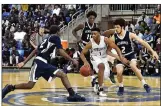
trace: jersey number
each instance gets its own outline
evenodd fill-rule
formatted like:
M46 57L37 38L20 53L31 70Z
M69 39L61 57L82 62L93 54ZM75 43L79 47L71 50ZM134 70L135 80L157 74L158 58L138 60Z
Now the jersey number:
M90 39L91 38L91 34L88 34L87 37L87 39Z
M122 53L125 53L125 47L124 46L120 48L122 48Z
M47 39L46 39L41 43L40 48L43 48L43 46Z

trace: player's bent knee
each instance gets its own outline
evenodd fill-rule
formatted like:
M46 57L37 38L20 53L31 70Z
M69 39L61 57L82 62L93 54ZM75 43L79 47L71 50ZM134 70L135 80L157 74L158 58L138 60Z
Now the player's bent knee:
M104 70L105 69L105 65L102 63L101 62L98 66L98 67L100 70Z
M67 76L63 71L59 71L56 73L56 77L63 78L67 77Z

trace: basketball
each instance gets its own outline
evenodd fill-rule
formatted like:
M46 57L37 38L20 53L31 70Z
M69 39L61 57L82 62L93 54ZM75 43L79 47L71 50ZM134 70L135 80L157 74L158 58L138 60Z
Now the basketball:
M88 77L91 73L91 69L84 66L83 65L80 69L80 74L85 77Z

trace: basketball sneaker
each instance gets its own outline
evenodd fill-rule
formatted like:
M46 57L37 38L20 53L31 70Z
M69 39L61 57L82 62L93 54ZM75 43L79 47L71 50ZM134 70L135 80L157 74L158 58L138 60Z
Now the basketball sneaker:
M122 96L124 92L124 87L119 87L119 89L117 93L118 96Z
M72 97L71 94L68 98L67 96L67 100L71 102L84 101L86 100L85 97L80 96L78 93L75 93Z
M113 72L110 72L110 74L109 78L111 83L114 84L116 83Z
M96 76L91 80L91 84L93 88L95 84L97 79L98 79L98 76Z
M98 95L102 97L106 97L107 96L106 92L105 94L103 88L98 88L97 96Z
M94 87L93 88L95 93L97 93L99 88L99 86L98 82L95 82Z
M151 89L149 85L148 84L144 84L144 88L148 94L149 93L151 92Z
M7 84L2 90L2 99L10 92L14 90L14 89L13 85L9 85Z

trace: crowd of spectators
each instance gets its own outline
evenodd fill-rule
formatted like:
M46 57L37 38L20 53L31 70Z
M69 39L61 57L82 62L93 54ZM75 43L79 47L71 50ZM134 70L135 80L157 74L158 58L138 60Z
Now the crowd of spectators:
M3 66L12 66L19 62L24 60L34 48L36 48L39 43L47 36L49 27L52 25L57 25L61 28L63 25L67 25L71 20L72 15L79 11L80 13L85 11L87 9L87 5L84 4L80 5L67 5L61 4L63 5L53 4L5 4L3 5L2 6L2 46L3 62Z

